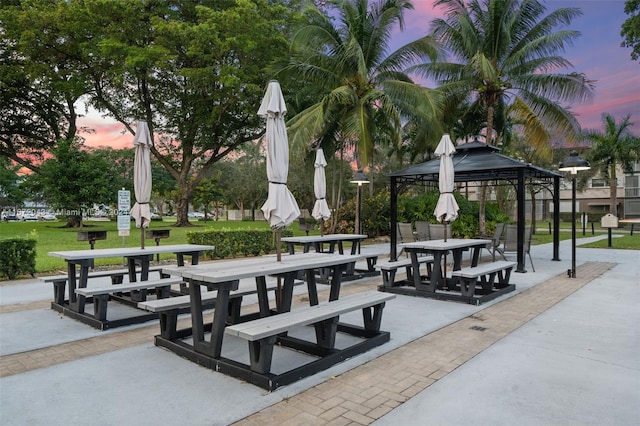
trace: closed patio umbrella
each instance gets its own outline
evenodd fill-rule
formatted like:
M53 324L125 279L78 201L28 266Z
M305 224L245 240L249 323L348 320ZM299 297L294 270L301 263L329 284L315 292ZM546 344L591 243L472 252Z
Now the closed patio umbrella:
M266 167L269 186L267 199L261 208L266 219L270 224L271 228L276 230L276 240L277 260L281 261L281 249L280 244L281 230L296 220L300 215L299 207L293 195L288 189L287 185L289 162L289 150L287 133L284 118L287 110L280 86L277 81L271 80L268 85L265 95L258 111L258 115L266 118Z
M445 232L444 239L447 239L446 225L457 218L459 208L457 203L453 194L454 186L454 168L452 159L452 155L456 152L455 148L448 134L444 134L434 153L440 157L439 180L439 187L440 195L434 213L437 220L445 224Z
M151 213L149 205L152 187L152 180L150 156L150 147L152 144L150 132L146 121L140 120L138 123L137 130L133 142L135 148L134 171L134 183L135 203L130 212L131 216L136 220L136 227L141 229L141 248L144 249L144 228L148 228L151 218Z
M444 241L447 241L447 224L456 219L458 215L459 207L453 194L454 186L454 169L452 157L456 150L448 134L444 134L434 153L440 157L439 172L439 189L440 193L434 214L438 221L443 222L444 226ZM446 284L446 255L445 253L444 264L444 271L443 275Z
M331 213L326 200L326 183L325 168L327 164L322 148L318 148L316 154L314 176L314 192L316 199L312 213L312 215L315 219L323 222L331 217ZM321 235L323 226L321 222Z

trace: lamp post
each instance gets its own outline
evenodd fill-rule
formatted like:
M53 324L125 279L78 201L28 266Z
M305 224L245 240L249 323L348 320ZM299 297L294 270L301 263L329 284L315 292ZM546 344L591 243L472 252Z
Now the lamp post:
M350 182L358 185L357 200L357 205L355 223L355 230L357 234L361 234L361 218L362 196L362 185L370 183L368 178L363 172L360 168L355 174Z
M569 277L574 278L576 277L576 200L576 176L578 171L587 170L591 168L589 162L581 158L574 149L570 154L570 156L560 163L558 171L570 172L572 179L572 263L571 268L568 272Z

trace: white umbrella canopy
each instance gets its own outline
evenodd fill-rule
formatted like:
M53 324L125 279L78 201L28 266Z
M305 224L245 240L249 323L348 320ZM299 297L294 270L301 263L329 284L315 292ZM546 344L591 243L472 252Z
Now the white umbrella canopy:
M272 228L276 229L278 238L277 245L278 261L280 256L280 230L294 222L300 215L299 207L293 195L288 189L287 185L289 162L289 150L287 133L284 118L287 110L280 86L276 80L270 81L258 112L259 116L266 117L266 167L269 184L268 197L261 209Z
M332 216L326 200L326 183L325 168L327 164L323 151L320 147L316 152L314 176L314 192L316 199L312 212L312 216L317 220L327 220Z
M456 150L448 134L444 134L434 153L440 157L439 180L439 187L440 195L435 209L434 214L438 221L447 223L456 219L458 215L459 207L453 194L454 186L454 169L452 157ZM445 228L445 241L447 233Z
M133 142L135 148L134 171L134 190L136 202L130 212L131 216L136 220L136 227L141 228L142 235L141 240L141 248L144 248L144 239L143 228L148 227L151 219L151 213L149 204L152 186L152 179L150 155L150 147L152 144L150 132L146 121L142 120L138 122L137 130Z

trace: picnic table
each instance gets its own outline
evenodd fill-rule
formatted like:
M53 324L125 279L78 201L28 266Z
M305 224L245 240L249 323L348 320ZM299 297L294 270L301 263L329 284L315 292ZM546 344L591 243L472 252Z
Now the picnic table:
M493 241L486 239L466 239L453 238L445 240L429 240L406 243L400 246L410 255L413 271L419 271L421 255L433 255L433 264L430 277L426 279L418 273L413 273L413 286L396 286L390 285L381 287L381 290L395 293L447 300L463 301L474 304L479 304L497 297L507 292L515 290L515 286L508 283L509 276L512 266L512 262L492 262L495 267L474 269L479 273L470 273L479 279L478 283L486 283L483 287L484 294L480 297L476 297L474 288L464 288L463 278L454 272L462 270L463 252L471 251L470 267L471 271L478 266L481 250L491 245ZM449 271L449 277L445 276L443 269L444 259L449 252L454 264ZM492 286L497 272L504 273L500 278L498 288ZM489 279L492 285L485 285Z
M102 258L125 258L127 263L127 269L130 283L135 283L137 279L136 265L140 265L140 281L148 281L150 260L157 254L168 253L176 254L179 267L185 265L184 256L191 256L191 265L197 265L202 251L214 250L214 246L204 245L183 244L179 245L153 246L142 249L137 247L62 251L48 252L49 256L65 259L67 266L68 300L61 300L57 296L52 304L52 308L64 314L99 328L104 329L106 318L99 319L94 316L85 313L86 296L82 294L77 294L77 289L86 289L90 274L89 269L93 267L95 259ZM64 294L64 287L56 289L58 293Z
M367 235L361 234L327 234L323 235L309 236L288 237L282 238L282 242L287 244L289 254L296 254L296 246L302 246L302 253L309 253L312 247L316 253L335 253L337 248L338 254L345 254L345 243L350 242L352 243L349 253L353 255L361 253L361 244L367 237ZM368 268L356 271L355 262L346 267L344 280L351 280L380 274L374 269L378 256L383 253L373 253L367 252L366 260ZM326 281L326 274L321 269L320 274L320 281Z
M344 242L352 242L351 250L351 254L357 254L361 243L367 238L367 235L359 234L327 234L325 235L309 236L287 237L282 238L282 242L286 243L290 254L295 254L295 246L302 246L304 254L308 252L312 246L317 253L334 253L337 246L339 254L344 254Z
M175 338L160 334L155 339L155 344L168 349L198 364L247 381L270 390L315 373L345 359L389 340L389 334L378 330L385 298L381 293L368 296L369 300L364 305L361 299L345 306L331 303L339 300L343 269L349 264L363 258L363 255L347 255L316 253L304 253L295 255L284 255L279 262L272 256L267 256L181 268L174 267L164 268L162 272L188 280L192 326L190 340L182 332ZM260 313L257 324L249 323L252 330L233 330L228 323L230 293L238 289L240 279L255 278ZM270 372L271 355L276 342L283 347L290 347L319 356L317 360L288 372L277 374ZM225 333L241 336L249 341L251 366L222 356L223 340ZM299 272L304 272L306 279L310 311L301 308L291 311L294 283ZM319 268L332 269L328 301L319 301L314 270ZM283 280L280 296L275 310L270 308L265 282L266 276L276 276ZM365 317L365 328L338 324L338 316L342 313L361 308ZM315 325L317 342L309 342L289 337L286 331L305 325ZM217 291L211 322L205 324L201 286L206 287L210 291ZM337 349L333 346L337 330L363 339L348 348ZM375 312L364 313L370 307ZM271 321L262 326L259 321Z

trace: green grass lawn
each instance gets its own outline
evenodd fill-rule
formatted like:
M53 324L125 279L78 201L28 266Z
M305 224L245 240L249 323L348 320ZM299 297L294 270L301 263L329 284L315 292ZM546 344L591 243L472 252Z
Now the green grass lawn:
M636 233L635 230L633 236L630 235L630 229L620 228L613 232L616 237L612 238L612 248L617 249L623 249L640 250L640 232ZM533 245L549 243L553 242L553 234L550 235L545 221L537 226L533 241L532 242ZM586 230L584 236L581 225L576 228L576 238L578 239L601 235L606 237L608 230L598 227L595 228L595 234L592 234L590 225ZM560 240L567 240L571 239L571 223L561 222L560 226L561 230L560 235ZM608 248L608 239L605 238L596 242L580 245L581 248Z
M48 256L47 253L53 251L82 250L91 248L89 242L77 240L78 228L64 228L64 222L60 221L50 222L0 222L0 239L19 237L29 237L37 240L36 269L38 275L45 275L53 271L66 270L65 260ZM192 227L173 227L174 220L162 222L152 221L149 229L170 229L170 237L160 241L160 245L179 244L188 244L186 232L209 229L270 229L266 221L247 222L243 221L194 221ZM100 240L95 242L95 248L139 247L141 242L140 232L133 223L128 237L118 237L117 223L106 221L86 221L83 230L107 230L107 240ZM122 264L122 259L96 259L95 266L116 265ZM304 231L298 231L297 222L289 227L296 235L304 235ZM176 257L171 254L163 254L160 259L172 259ZM155 241L147 238L144 245L155 245ZM319 234L318 230L310 232L310 235Z

